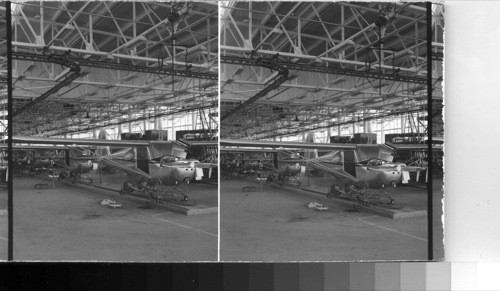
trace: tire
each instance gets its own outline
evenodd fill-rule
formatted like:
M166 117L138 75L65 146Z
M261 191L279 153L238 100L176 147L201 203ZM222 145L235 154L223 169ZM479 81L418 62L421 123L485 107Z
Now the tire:
M332 184L329 189L329 194L333 195L334 196L338 196L342 194L341 190L341 186L337 184Z

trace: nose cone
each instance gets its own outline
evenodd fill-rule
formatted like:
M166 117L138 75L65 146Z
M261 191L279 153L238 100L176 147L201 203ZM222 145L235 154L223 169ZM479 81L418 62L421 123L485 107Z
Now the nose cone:
M178 167L172 166L170 167L162 167L155 175L155 177L160 179L161 183L165 185L177 185L183 183L187 181L192 181L196 179L194 179L195 173L195 167Z
M385 184L389 184L393 182L399 183L402 179L402 175L400 171L392 171L388 172L382 172L382 183Z

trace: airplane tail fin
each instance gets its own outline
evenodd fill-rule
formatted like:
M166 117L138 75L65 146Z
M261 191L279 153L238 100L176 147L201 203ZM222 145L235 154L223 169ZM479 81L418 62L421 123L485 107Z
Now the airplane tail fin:
M108 146L98 146L96 152L97 156L106 156L110 155L110 147ZM106 140L107 138L107 134L105 130L101 130L98 135L98 138L96 139L102 140Z
M305 149L305 157L308 159L317 159L318 157L318 153L317 149ZM314 134L311 132L306 135L304 142L313 143L314 143Z
M345 150L343 154L344 154L344 171L353 176L354 177L356 177L355 160L355 152L352 150Z

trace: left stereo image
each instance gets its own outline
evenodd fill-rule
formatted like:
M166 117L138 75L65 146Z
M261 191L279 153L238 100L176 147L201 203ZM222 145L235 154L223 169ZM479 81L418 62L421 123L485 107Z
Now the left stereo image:
M7 184L7 168L12 171L13 195L13 209L7 209L7 188L0 188L0 260L7 260L8 240L13 240L13 260L72 261L218 261L218 2L189 2L97 1L11 3L11 21L7 22L7 3L0 8L0 95L2 139L0 173L0 183ZM7 113L12 117L12 151L8 150ZM9 58L12 62L12 92L7 91L7 65ZM8 235L8 211L13 213L13 235ZM12 54L7 54L7 34L11 36ZM10 99L12 106L11 112L6 112Z

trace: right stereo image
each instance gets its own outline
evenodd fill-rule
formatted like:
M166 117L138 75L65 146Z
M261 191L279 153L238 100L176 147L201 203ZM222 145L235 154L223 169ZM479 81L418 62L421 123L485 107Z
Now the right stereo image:
M443 96L444 6L439 4L399 2L228 2L220 3L220 205L220 260L270 262L297 261L417 261L440 260L444 258L442 217L443 179Z

